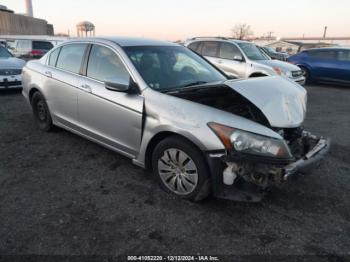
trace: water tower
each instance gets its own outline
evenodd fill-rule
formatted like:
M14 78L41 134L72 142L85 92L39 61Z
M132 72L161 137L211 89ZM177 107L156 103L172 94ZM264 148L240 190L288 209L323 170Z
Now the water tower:
M95 36L95 28L94 24L88 21L81 21L83 22L79 22L76 26L77 30L77 35L78 37L82 37Z

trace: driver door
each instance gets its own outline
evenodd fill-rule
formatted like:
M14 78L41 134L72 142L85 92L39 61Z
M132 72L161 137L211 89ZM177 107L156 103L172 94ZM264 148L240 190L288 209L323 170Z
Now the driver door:
M86 77L81 77L78 94L78 112L80 125L84 134L99 142L120 152L130 157L135 156L139 150L141 142L143 105L144 99L141 95L122 92L112 91L105 88L105 81L123 82L130 79L130 76L119 56L113 50L108 47L100 45L93 45L87 62Z

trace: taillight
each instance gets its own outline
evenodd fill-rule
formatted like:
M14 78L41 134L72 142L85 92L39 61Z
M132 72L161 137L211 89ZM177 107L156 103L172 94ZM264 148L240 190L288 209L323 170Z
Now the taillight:
M44 54L44 52L40 50L33 50L29 52L29 56L32 57L36 57L45 55Z

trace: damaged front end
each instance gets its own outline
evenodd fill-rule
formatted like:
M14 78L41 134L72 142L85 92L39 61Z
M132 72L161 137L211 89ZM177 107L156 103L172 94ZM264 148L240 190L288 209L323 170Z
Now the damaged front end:
M330 146L330 141L322 138L319 138L305 131L295 130L300 136L286 137L286 143L290 149L291 157L276 157L253 155L238 152L234 149L224 154L212 153L208 155L211 168L214 173L213 178L216 180L214 188L214 194L218 197L238 201L244 201L257 202L261 201L268 189L275 187L282 187L291 176L307 171L310 167L314 166L328 151Z
M240 201L250 201L257 202L261 200L264 194L269 188L282 186L290 176L305 171L314 164L329 150L330 141L313 135L303 130L302 126L306 113L307 94L305 89L293 82L277 77L266 77L256 79L227 81L215 86L206 86L198 90L186 90L172 95L221 110L250 120L255 124L247 130L238 120L222 122L214 121L207 124L220 140L226 149L208 153L208 160L211 170L214 193L217 197ZM273 133L269 136L262 130L267 128Z

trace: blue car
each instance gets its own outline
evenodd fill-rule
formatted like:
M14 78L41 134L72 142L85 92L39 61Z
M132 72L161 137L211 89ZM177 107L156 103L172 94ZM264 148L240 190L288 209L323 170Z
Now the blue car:
M311 49L303 51L295 55L289 57L287 61L296 65L300 67L302 70L307 82L317 81L326 82L335 82L347 84L350 84L350 48L321 48L317 49Z

